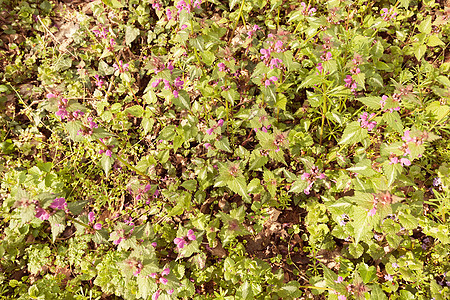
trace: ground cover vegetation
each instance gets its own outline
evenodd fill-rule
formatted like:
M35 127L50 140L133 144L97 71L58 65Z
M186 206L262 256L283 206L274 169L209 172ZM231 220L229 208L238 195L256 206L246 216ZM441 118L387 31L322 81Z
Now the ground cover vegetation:
M0 161L1 183L0 297L8 299L450 299L449 229L450 188L449 101L450 97L449 6L443 1L361 1L339 0L302 2L291 0L155 0L37 1L0 0Z

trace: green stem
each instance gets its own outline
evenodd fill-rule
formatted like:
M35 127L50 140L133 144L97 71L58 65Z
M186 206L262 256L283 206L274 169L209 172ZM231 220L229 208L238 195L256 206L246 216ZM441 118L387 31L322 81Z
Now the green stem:
M86 228L90 229L92 228L88 225L73 218L73 217L66 215L67 219L71 220L73 222L85 227Z
M245 2L245 0L242 0L241 5L239 11L239 13L232 31L231 34L230 38L228 42L228 44L230 44L233 37L239 21L239 19L243 18L242 19L245 27L245 21L243 17L242 16L242 12Z

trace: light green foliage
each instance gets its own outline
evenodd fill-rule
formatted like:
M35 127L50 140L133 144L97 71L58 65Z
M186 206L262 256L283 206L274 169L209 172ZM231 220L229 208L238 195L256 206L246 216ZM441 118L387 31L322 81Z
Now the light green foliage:
M0 35L0 234L0 296L21 299L99 299L104 296L138 299L297 299L303 296L356 299L449 299L450 195L449 96L450 81L446 47L450 33L448 12L441 1L330 1L256 0L234 1L171 1L101 0L86 8L56 5L50 1L3 0L0 4L2 25Z

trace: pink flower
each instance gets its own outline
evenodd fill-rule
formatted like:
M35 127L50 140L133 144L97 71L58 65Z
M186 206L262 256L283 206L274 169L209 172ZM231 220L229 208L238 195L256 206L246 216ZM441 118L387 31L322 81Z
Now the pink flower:
M50 206L51 208L56 209L62 210L67 208L67 204L65 200L66 199L62 197L60 198L56 198L52 203Z
M191 229L190 229L187 234L188 239L192 241L196 240L196 237L193 230Z
M161 272L161 276L166 276L170 274L170 268L166 268Z
M369 211L368 216L374 216L375 215L377 210L375 206Z
M157 273L150 273L149 276L154 279L158 278L157 277Z
M112 154L111 149L110 151L109 149L105 151L105 155L109 157L111 157Z
M317 67L316 68L318 69L319 73L322 73L323 71L322 63L318 63Z
M36 217L44 221L44 220L48 220L50 216L50 215L47 211L40 207L39 206L36 210L36 214L35 217Z
M226 65L223 63L218 63L218 65L217 65L219 69L219 71L225 72L227 69Z
M213 135L212 134L215 128L214 127L212 128L207 129L206 133L209 135Z
M338 276L337 281L336 279L335 283L339 283L343 282L343 277L342 276Z
M49 93L45 96L49 99L57 97L56 96L56 95L52 93Z
M153 292L152 299L153 300L157 300L159 298L160 294L160 290L157 290L154 294Z
M396 164L400 161L399 160L397 156L391 156L390 159L389 165L390 163L390 165L395 164Z
M224 122L224 120L222 119L220 119L217 124L219 127L223 126Z
M168 281L166 278L162 277L158 280L163 284L165 285L169 282Z
M207 150L208 149L211 147L211 144L209 143L205 143L204 146Z
M410 166L411 164L410 160L406 158L401 158L400 161L401 165L404 166Z
M338 298L338 300L346 300L347 299L345 295L339 295Z
M174 289L169 289L171 290L167 290L167 293L170 295L172 295L174 291Z
M304 180L308 179L310 175L309 173L304 173L301 175L301 179Z
M121 237L120 238L114 241L113 240L113 244L118 245L122 242L121 241L125 240L123 239L125 238Z
M101 230L102 228L102 224L101 223L98 223L94 224L93 228L96 230Z
M184 247L186 243L187 242L183 239L185 238L178 238L178 237L174 239L174 243L176 244L179 249L185 248Z
M157 247L157 243L156 242L152 242L151 245L156 248Z
M88 220L89 224L93 223L95 219L95 213L93 212L89 212L88 215Z

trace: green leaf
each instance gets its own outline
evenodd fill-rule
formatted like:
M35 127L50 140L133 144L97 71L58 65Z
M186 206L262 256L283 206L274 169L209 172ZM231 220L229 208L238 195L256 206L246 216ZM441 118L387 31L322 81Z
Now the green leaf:
M361 263L358 268L359 273L364 283L366 284L375 279L376 275L376 270L374 266L370 266L370 267L366 264L365 263Z
M362 160L352 167L346 169L346 170L369 177L377 173L371 168L372 163L371 160L367 159L364 159Z
M102 0L103 3L108 6L112 8L120 8L124 7L120 1L116 0Z
M276 88L274 85L271 85L263 89L263 92L265 97L265 101L272 105L276 104L277 99Z
M233 151L230 146L230 144L228 138L229 137L224 137L219 140L217 140L214 144L214 145L216 148L226 152L232 153Z
M107 177L108 177L109 173L110 170L114 161L114 159L110 157L105 154L104 153L100 161L101 163L101 165Z
M313 87L315 84L322 83L323 80L317 75L311 75L305 78L305 79L299 87L299 89L311 87Z
M230 89L225 91L221 92L221 95L233 106L234 106L235 100L240 100L240 96L238 92L235 89L231 88Z
M226 182L227 186L234 192L240 195L244 198L248 198L247 186L245 178L242 176L237 176L239 177L234 177Z
M157 97L154 91L150 90L148 90L142 97L145 102L145 103L149 104L153 104L157 102Z
M370 221L371 221L372 216L369 216L367 210L363 208L359 207L354 207L353 211L353 215L354 221L351 222L352 225L354 229L354 233L355 245L358 245L360 241L366 237L371 234L373 226Z
M267 156L263 156L259 154L252 159L251 157L249 165L249 170L255 170L260 168L264 166L268 161L268 160Z
M403 227L409 230L416 229L418 225L418 222L417 217L414 216L408 213L405 213L403 212L398 215L399 220Z
M133 105L135 106L128 107L124 112L132 115L139 118L140 116L141 118L144 112L144 110L141 106L137 105Z
M296 281L289 281L288 283L284 284L281 288L277 293L281 298L285 299L294 298L298 298L302 296L302 292L300 289L300 284Z
M239 0L231 0L229 1L230 11L232 11L235 5L241 1Z
M385 300L387 300L388 299L386 295L383 291L380 285L372 285L371 290L371 295L370 299ZM409 4L409 1L408 2Z
M102 60L100 60L98 68L98 74L101 76L106 76L110 75L114 73L114 68L110 66L105 62Z
M146 135L152 130L155 120L153 118L149 118L145 117L142 119L141 126L143 130L143 134Z
M420 61L423 56L425 53L427 49L426 45L417 45L415 49L414 54L417 60Z
M173 103L178 107L185 110L190 110L190 98L188 93L184 90L180 90L177 98L174 98Z
M176 126L174 125L170 125L165 127L160 131L158 138L159 139L169 141L173 140L176 135Z
M304 191L308 186L308 184L305 180L297 179L292 185L289 191L291 193L300 193Z
M197 187L197 181L195 179L192 179L184 181L181 185L183 187L190 191L195 191Z
M426 19L422 21L418 27L418 28L421 33L430 34L432 29L432 16L430 15L428 15Z
M0 93L3 93L8 91L8 87L5 85L0 85Z
M401 6L402 6L407 9L408 9L409 5L411 1L412 0L400 0L400 2ZM376 299L378 298L373 298Z
M427 45L431 47L440 46L445 46L445 43L436 35L432 35L428 37Z
M203 61L207 66L211 66L215 60L215 54L208 50L204 51L199 53L202 57Z
M133 41L139 36L140 32L140 30L139 29L134 27L135 26L128 25L127 27L126 25L125 36L125 41L127 46L130 46Z
M88 201L86 200L83 200L79 201L70 202L67 204L68 208L68 209L72 214L76 216L82 213L83 209L88 203Z
M69 57L64 57L66 58L60 57L57 61L55 65L53 67L54 71L59 72L69 69L72 65L73 60Z
M51 225L52 238L53 242L55 242L58 235L64 231L66 226L65 221L65 212L61 210L59 210L48 218Z
M385 162L382 167L383 171L383 173L387 178L388 182L388 186L391 186L393 183L401 173L403 169L403 168L399 163L395 164L390 164L389 161L385 161Z
M382 98L377 96L369 96L371 97L366 97L358 98L357 100L361 102L370 108L377 110L381 108L381 104L380 103L382 100Z
M403 134L403 126L400 115L395 111L391 112L388 112L384 113L383 118L383 119L387 124L390 128L396 131L401 134Z
M360 127L360 123L356 121L349 123L345 129L339 142L339 144L354 144L362 141L369 136L368 135L367 129L363 128Z
M240 295L239 299L243 299L246 300L250 299L254 299L254 296L253 291L251 285L248 281L244 281L244 282L238 289L238 293L236 294Z

